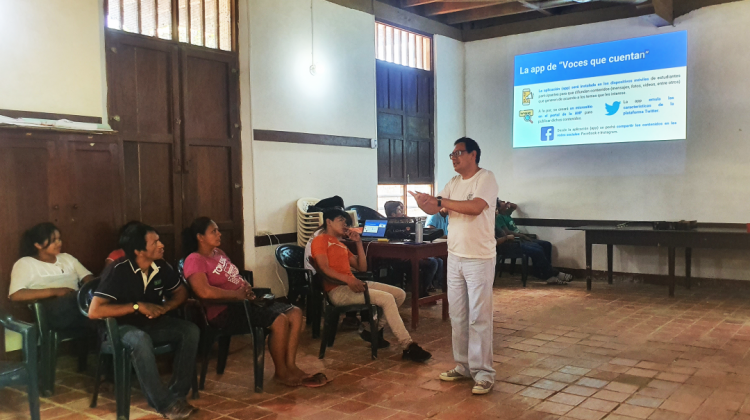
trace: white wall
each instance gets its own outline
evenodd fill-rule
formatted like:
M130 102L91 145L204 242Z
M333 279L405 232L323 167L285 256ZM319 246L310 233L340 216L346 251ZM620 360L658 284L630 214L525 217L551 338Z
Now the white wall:
M656 28L640 18L592 24L466 43L466 132L483 148L482 165L495 172L499 181L501 196L519 204L523 211L520 216L539 218L584 219L665 220L694 219L703 222L748 223L748 198L750 194L750 167L747 163L750 152L750 80L747 76L750 60L750 2L744 1L703 8L677 19L674 27ZM687 141L576 146L513 150L511 146L513 60L515 55L668 32L688 30L688 136ZM694 276L750 280L750 258L740 252L695 250ZM666 274L666 251L617 247L614 270ZM584 268L583 234L556 229L536 229L555 244L555 265ZM596 250L594 269L605 269L604 250ZM438 180L447 176L442 168Z
M296 232L296 201L303 197L325 198L334 195L341 195L347 204L362 204L374 207L376 203L377 169L377 152L371 149L254 141L247 127L246 116L252 120L252 129L261 129L368 138L376 138L374 16L320 0L314 0L315 31L314 36L316 75L310 75L311 50L310 1L303 0L254 0L249 2L249 24L250 116L243 115L243 161L247 162L249 150L252 156L252 164L244 166L245 185L252 181L253 192L245 191L246 265L253 270L258 286L272 287L275 294L283 295L277 273L284 283L287 278L274 259L275 246L254 248L252 237L265 231L275 234ZM243 88L243 109L247 97Z
M106 89L104 73L103 16L101 1L87 0L3 0L0 4L0 93L0 109L54 113L101 117L106 115L106 106L103 93Z
M455 174L448 156L453 151L453 142L464 136L466 131L465 120L464 84L465 76L465 48L464 43L443 36L435 35L434 40L435 86L435 140L436 144L435 173L436 191L440 191L443 187Z

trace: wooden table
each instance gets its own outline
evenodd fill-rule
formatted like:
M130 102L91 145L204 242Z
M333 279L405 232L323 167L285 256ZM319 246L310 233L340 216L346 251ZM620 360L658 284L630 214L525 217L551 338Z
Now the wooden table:
M586 252L587 290L591 290L592 268L592 245L597 244L607 244L608 283L613 284L613 245L668 247L669 296L673 298L676 281L675 274L675 248L685 248L686 265L685 270L685 287L690 290L691 263L692 248L734 249L750 249L750 235L745 228L699 228L685 231L667 230L655 230L649 225L635 225L619 228L612 226L586 226L570 228L567 230L580 230L585 232Z
M375 241L363 244L367 257L368 267L373 267L373 259L386 259L409 260L411 264L412 279L411 286L412 321L411 322L412 330L416 330L419 322L419 307L442 299L442 318L445 322L448 318L447 281L444 280L442 293L430 296L419 298L419 260L432 257L445 259L443 271L447 270L447 259L448 253L447 242L425 243L420 244L380 242ZM356 255L356 245L350 241L345 242ZM443 278L447 279L445 272Z

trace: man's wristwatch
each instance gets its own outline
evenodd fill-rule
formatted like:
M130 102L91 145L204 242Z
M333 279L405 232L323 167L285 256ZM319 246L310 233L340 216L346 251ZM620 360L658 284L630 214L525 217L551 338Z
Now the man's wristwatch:
M138 303L134 303L133 306L134 312L139 312L139 307Z
M440 196L435 197L437 198L437 205L438 207L442 207L442 197Z

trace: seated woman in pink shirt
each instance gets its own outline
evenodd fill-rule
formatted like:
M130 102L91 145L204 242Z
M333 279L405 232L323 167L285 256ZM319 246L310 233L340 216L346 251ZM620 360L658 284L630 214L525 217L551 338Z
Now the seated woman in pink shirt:
M238 269L221 249L221 234L215 222L206 217L199 217L183 233L183 251L188 255L184 262L184 275L194 292L200 299L213 300L248 300L252 301L255 297L249 284L242 278ZM328 381L323 373L309 375L297 367L296 358L300 333L303 323L301 310L293 305L276 302L266 306L248 305L251 309L250 318L253 325L270 329L269 347L275 368L275 379L284 385L314 387L323 385ZM236 305L206 305L206 313L209 323L222 330L234 333L251 333L246 321L244 308Z

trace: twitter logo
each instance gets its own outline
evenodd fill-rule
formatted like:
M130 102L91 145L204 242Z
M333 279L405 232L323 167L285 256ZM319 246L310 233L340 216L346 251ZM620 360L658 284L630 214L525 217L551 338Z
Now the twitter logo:
M616 101L611 105L605 103L605 106L607 113L606 115L609 116L616 114L618 111L620 106L620 102Z

